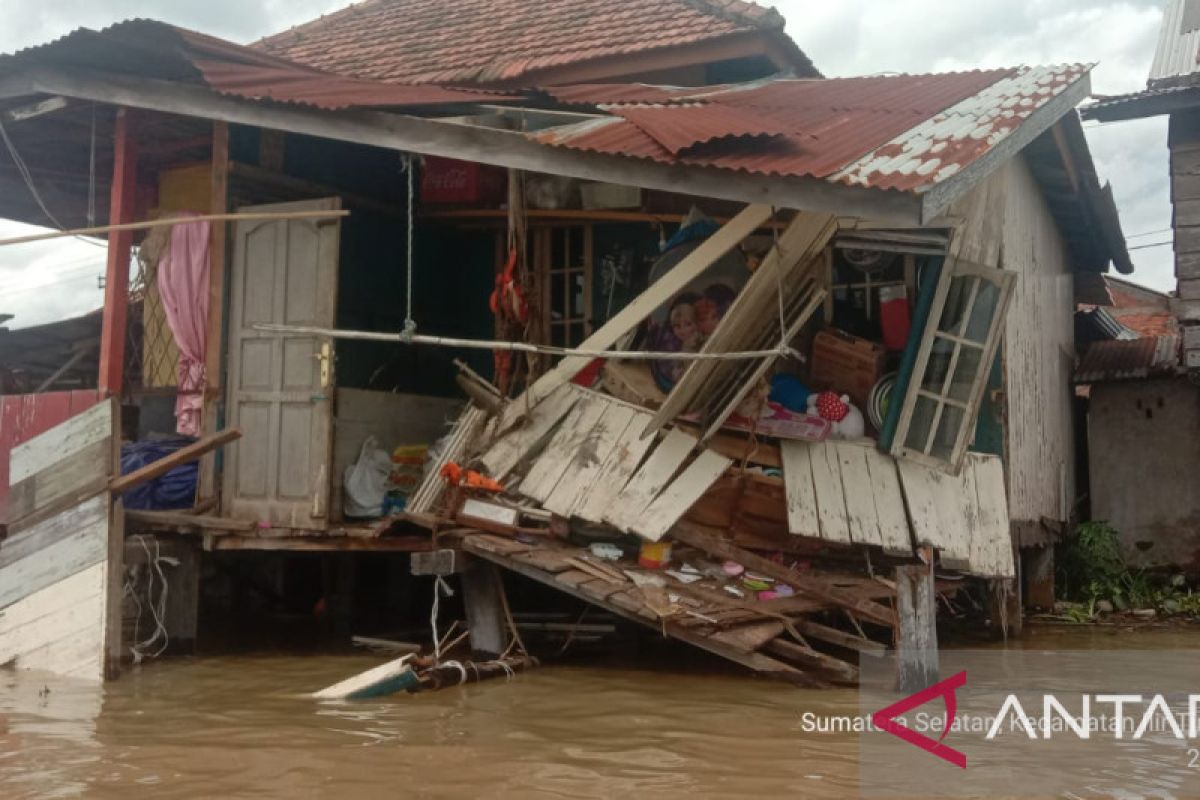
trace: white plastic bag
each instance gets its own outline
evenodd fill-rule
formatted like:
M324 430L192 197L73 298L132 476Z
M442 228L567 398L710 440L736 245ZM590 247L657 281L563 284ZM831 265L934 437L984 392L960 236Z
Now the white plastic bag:
M382 515L383 502L388 488L388 480L392 465L391 458L388 452L379 448L375 436L368 436L361 448L359 457L355 463L347 467L344 475L343 514L347 517L378 517Z

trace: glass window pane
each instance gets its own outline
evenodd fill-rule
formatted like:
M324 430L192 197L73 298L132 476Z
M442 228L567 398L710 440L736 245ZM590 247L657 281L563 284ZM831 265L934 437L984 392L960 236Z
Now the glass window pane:
M970 275L961 275L952 278L945 304L938 326L938 330L958 335L960 329L967 310L967 305L971 298L973 288L979 279Z
M971 312L965 335L968 339L982 343L986 340L991 324L996 312L1001 290L996 284L981 280L979 291Z
M922 396L918 396L915 404L914 411L905 442L906 447L913 450L924 452L930 429L938 403L932 399Z
M921 389L941 396L953 353L958 345L954 342L935 335L924 377L921 383Z
M964 410L948 405L943 407L942 413L929 455L942 460L951 460L955 443L964 420Z
M945 396L964 403L968 401L971 388L979 371L982 354L982 350L968 345L962 345L960 350L948 391Z
M571 281L573 286L572 297L572 305L570 311L572 317L578 318L585 315L584 296L584 276L582 272L575 272L571 274Z
M566 309L565 280L565 276L561 274L550 274L551 289L550 310L553 318L561 319L565 315Z

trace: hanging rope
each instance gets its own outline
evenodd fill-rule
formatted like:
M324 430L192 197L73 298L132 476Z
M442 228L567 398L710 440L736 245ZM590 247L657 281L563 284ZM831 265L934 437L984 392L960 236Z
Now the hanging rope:
M454 596L454 592L441 575L435 576L431 614L431 627L434 652L435 664L441 664L441 640L439 636L437 624L439 612L440 598L443 593L448 597Z
M412 312L413 296L413 275L414 271L413 256L414 221L414 183L415 161L411 154L404 154L402 158L403 168L407 176L407 194L406 217L407 228L406 239L406 310L402 336L410 338L415 334L417 326Z

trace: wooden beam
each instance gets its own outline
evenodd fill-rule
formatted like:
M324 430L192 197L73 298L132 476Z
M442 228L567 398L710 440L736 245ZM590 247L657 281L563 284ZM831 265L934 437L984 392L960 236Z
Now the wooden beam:
M797 591L845 608L859 616L890 628L895 622L895 615L885 606L835 586L815 575L801 574L702 530L697 526L684 520L676 524L669 535L676 540L691 545L712 555L735 561L752 571L761 573L794 587Z
M932 563L897 567L895 573L898 620L897 692L916 692L938 682L938 650L936 626L936 603Z
M854 650L865 655L880 657L886 654L887 646L881 643L808 620L797 620L795 624L799 631L806 636L841 647Z
M210 551L305 552L420 552L432 549L432 540L428 537L391 537L387 538L352 536L249 536L236 535L205 535L204 548Z
M434 155L493 165L741 202L767 203L781 208L823 210L848 216L913 223L920 219L920 199L910 194L849 186L814 178L751 175L731 170L665 164L607 154L589 153L540 144L517 132L475 127L376 111L325 111L296 106L274 105L219 94L205 87L138 77L91 72L84 74L45 68L30 68L27 76L37 91L176 114L237 123L427 155Z
M485 660L496 659L506 650L508 643L508 634L504 612L503 581L496 565L486 560L472 559L462 573L463 602L473 658Z
M201 412L201 429L203 434L210 435L218 431L223 386L225 294L228 258L229 224L222 222L211 226L209 260L209 296L205 343L205 369L206 381ZM209 210L212 215L228 213L229 175L229 125L224 122L214 122L212 136ZM197 504L216 501L216 452L203 456L199 464L196 499Z
M0 114L0 118L5 123L15 123L30 119L65 108L70 103L65 97L50 97L30 104L9 109Z
M178 532L229 531L250 531L255 529L256 525L255 521L228 518L174 511L132 510L125 510L126 521L136 526Z
M213 435L204 437L193 443L121 477L113 479L109 484L109 490L114 494L121 494L139 485L162 475L178 466L197 460L203 455L242 436L242 431L238 428L230 428Z
M49 376L34 390L34 394L38 394L46 391L61 377L70 370L91 353L92 347L96 344L93 342L89 342L89 347L77 350L68 360L59 367Z
M127 334L128 281L133 232L121 231L109 236L104 297L98 383L98 389L109 395L121 396L124 376L123 364ZM129 110L121 107L117 112L114 134L113 175L111 185L109 223L114 226L129 222L134 218L137 172L137 157Z
M857 683L859 676L859 669L854 665L801 644L778 638L766 644L765 649L788 660L793 661L807 668L815 669L840 682L847 683Z

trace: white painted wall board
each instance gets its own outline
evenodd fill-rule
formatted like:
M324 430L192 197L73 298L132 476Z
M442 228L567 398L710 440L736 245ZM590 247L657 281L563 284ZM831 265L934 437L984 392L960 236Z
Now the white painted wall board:
M640 521L631 526L631 530L649 541L659 541L671 528L732 464L731 460L710 450L705 450L667 487L658 496L647 508Z
M785 487L789 532L794 535L807 536L819 539L821 535L810 455L811 446L805 442L790 440L781 440L780 448Z
M698 438L673 428L652 451L643 464L620 493L615 502L604 514L603 520L624 531L628 531L637 524L644 511L659 493L671 480L698 443Z

